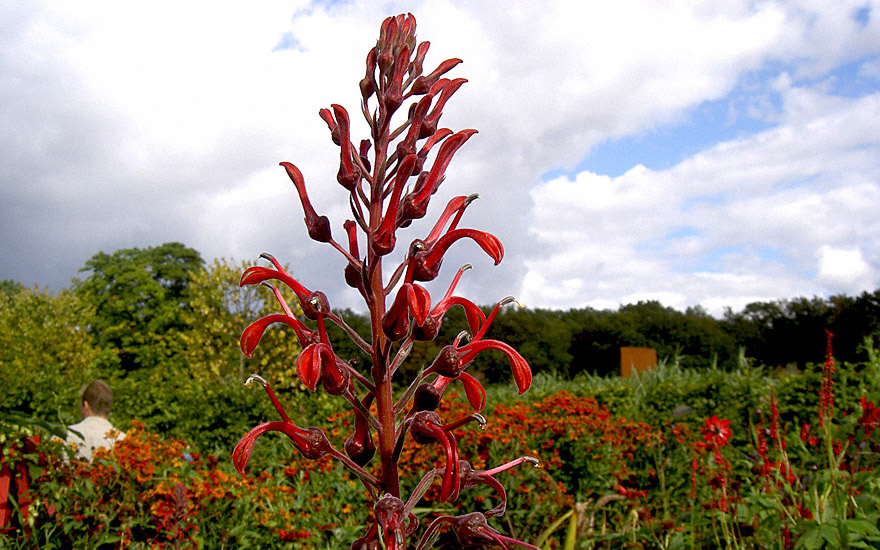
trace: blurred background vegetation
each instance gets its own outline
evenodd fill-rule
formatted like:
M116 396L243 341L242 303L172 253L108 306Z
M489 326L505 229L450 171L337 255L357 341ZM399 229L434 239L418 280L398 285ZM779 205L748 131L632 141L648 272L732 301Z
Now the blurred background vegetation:
M117 396L111 419L124 427L132 418L142 420L151 431L184 438L205 450L229 449L249 427L273 414L261 393L242 388L239 381L252 372L261 373L282 393L305 391L295 376L294 361L299 349L295 335L281 327L271 327L252 359L245 358L236 346L243 327L278 308L268 291L259 287L238 288L238 278L247 265L226 259L205 263L198 251L179 243L166 243L159 246L95 254L69 288L53 293L6 280L0 287L0 410L44 422L68 424L78 421L78 393L82 385L97 377L109 381ZM880 334L880 294L880 290L855 296L812 297L749 304L741 311L729 310L719 319L697 307L681 312L651 300L623 306L616 311L585 308L562 311L507 307L492 325L488 337L509 342L525 356L534 372L562 381L589 379L596 388L599 379L620 374L620 346L654 347L661 360L682 370L732 372L744 365L763 366L776 371L793 370L817 377L811 364L823 363L826 328L834 333L834 357L846 363L870 362ZM400 379L405 379L432 360L435 352L467 326L459 308L452 308L435 342L416 344ZM488 384L506 384L510 368L503 353L483 353L468 371ZM336 411L335 403L320 391L307 405L296 400L302 415L324 417ZM339 356L355 358L360 351L337 329L330 334ZM368 319L354 311L341 311L340 315L364 336L369 332ZM614 399L602 400L614 409Z

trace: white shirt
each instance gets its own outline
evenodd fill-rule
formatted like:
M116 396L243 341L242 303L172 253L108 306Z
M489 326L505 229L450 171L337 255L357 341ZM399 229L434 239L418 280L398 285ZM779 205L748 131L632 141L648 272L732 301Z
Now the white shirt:
M94 450L102 447L108 450L112 449L115 442L125 438L124 432L116 430L106 418L95 416L90 416L85 418L79 423L69 426L66 440L68 444L76 444L76 457L91 462ZM74 430L80 433L84 438L79 437L69 430Z

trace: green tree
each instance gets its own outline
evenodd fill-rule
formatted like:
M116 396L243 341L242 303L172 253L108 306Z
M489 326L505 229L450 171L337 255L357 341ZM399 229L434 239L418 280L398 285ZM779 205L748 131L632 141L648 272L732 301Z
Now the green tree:
M0 280L0 294L11 296L20 292L24 290L24 286L20 283L14 280L8 279Z
M189 306L189 290L190 274L203 266L203 260L198 252L179 243L166 243L158 247L125 249L109 254L101 252L92 257L81 271L91 272L88 277L75 283L75 293L95 308L96 315L89 328L99 346L113 350L117 354L119 367L125 372L145 368L163 367L171 369L180 367L179 358L183 345L180 335L186 327L184 315Z
M92 368L101 354L85 329L94 317L94 308L66 289L55 295L35 288L22 288L15 294L0 293L0 384L4 390L0 394L0 409L52 421L73 420L77 393L82 385L90 379Z
M560 312L550 310L519 308L508 306L500 312L490 327L488 337L506 342L519 351L528 362L534 372L550 372L567 375L572 359L569 349L572 336L569 327L563 320ZM499 352L491 353L477 359L475 366L492 382L508 379L510 370L506 357Z
M239 350L239 338L244 328L261 317L282 311L269 289L258 286L239 287L240 274L251 265L243 261L238 265L233 261L215 259L209 267L190 272L189 307L184 310L182 319L189 329L181 334L185 345L183 355L191 376L200 381L242 381L252 370L271 377L277 386L296 385L295 360L301 349L293 331L279 325L270 327L263 336L265 342L259 346L250 360ZM299 313L299 305L291 292L287 300L293 311Z

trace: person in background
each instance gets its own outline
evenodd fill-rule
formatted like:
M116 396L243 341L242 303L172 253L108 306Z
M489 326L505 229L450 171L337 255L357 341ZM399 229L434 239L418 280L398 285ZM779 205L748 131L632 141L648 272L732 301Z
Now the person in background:
M83 420L68 427L67 443L74 446L76 451L76 458L91 461L95 450L102 447L111 451L116 442L124 438L125 434L114 428L108 419L113 400L112 391L108 384L101 380L94 380L85 387L82 393L81 403Z

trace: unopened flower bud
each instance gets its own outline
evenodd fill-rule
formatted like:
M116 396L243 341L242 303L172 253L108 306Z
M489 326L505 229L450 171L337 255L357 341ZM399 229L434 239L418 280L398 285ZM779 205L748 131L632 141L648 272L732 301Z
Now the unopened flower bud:
M414 406L417 411L433 411L438 408L442 397L442 392L432 384L426 383L422 383L416 390L414 396Z

